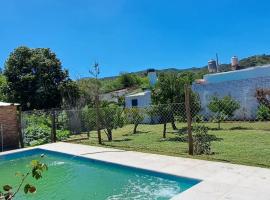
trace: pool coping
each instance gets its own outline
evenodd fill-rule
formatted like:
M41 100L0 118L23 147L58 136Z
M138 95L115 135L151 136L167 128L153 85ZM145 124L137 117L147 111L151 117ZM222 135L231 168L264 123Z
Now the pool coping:
M261 200L269 200L270 192L269 188L270 182L270 170L268 169L232 164L185 158L160 155L115 149L67 143L59 142L34 147L9 151L0 153L0 157L2 155L19 152L32 149L42 149L71 155L119 165L129 167L165 174L180 177L201 180L201 182L172 198L172 200L220 200L230 199L241 200L241 199L246 200L252 199Z

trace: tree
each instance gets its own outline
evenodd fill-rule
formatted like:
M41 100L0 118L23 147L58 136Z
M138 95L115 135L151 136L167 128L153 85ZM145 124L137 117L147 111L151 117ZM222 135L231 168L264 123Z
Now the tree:
M98 136L98 140L99 144L102 144L102 141L100 128L100 122L101 118L100 117L100 101L99 97L100 93L100 82L99 78L100 70L98 62L97 64L96 62L91 70L90 68L90 73L94 78L94 91L93 89L94 95L94 101L96 113L96 125Z
M128 122L129 123L134 124L133 134L135 134L137 132L137 128L139 124L143 122L144 118L144 114L142 109L137 108L133 107L135 108L129 108L125 109L126 118Z
M101 121L101 126L104 130L107 136L108 140L108 141L112 141L112 130L115 129L123 127L124 123L124 120L122 116L122 108L118 107L117 105L113 104L104 103L102 108L101 109L100 113L101 113L100 119Z
M6 92L5 92L7 88L7 81L5 76L1 74L0 77L0 101L7 101L7 99Z
M153 103L156 104L173 104L170 106L171 112L172 114L173 112L172 121L171 121L173 129L177 129L175 125L175 121L174 116L177 115L183 119L186 119L185 106L184 101L185 103L185 98L184 87L185 83L190 85L194 80L196 76L192 73L187 72L185 73L178 73L180 74L172 73L161 73L159 76L159 80L157 84L153 90L152 91L152 95ZM200 104L199 99L197 94L191 92L191 96L190 101L192 117L196 115L199 112L200 108Z
M233 117L235 111L240 108L240 106L239 102L235 100L230 96L225 96L222 98L218 98L217 96L213 96L208 106L209 110L213 112L215 114L214 117L214 122L215 120L218 124L218 129L220 129L220 123L225 120Z
M163 124L163 138L166 138L166 134L167 124L168 123L172 122L174 120L171 105L165 104L167 105L161 104L157 105L154 105L150 107L147 111L147 113L150 117L154 119L158 119L158 122L161 124Z
M270 120L270 108L267 106L263 104L262 104L258 107L257 114L257 119L260 121L266 121Z
M31 49L27 47L23 46L15 49L10 55L5 64L4 73L6 77L7 81L7 88L6 92L8 101L19 103L21 104L24 110L31 109L43 109L56 108L61 106L62 98L60 89L61 90L66 84L70 85L71 79L69 79L68 72L62 69L62 65L60 61L56 56L57 55L47 48L41 48Z
M117 79L117 80L123 87L124 88L132 87L140 85L140 80L138 76L133 74L127 73L122 73Z
M69 109L72 108L76 108L74 107L80 108L81 106L79 99L80 99L80 92L78 84L76 82L69 80L71 81L67 81L60 85L60 91L62 98L62 107L65 108Z

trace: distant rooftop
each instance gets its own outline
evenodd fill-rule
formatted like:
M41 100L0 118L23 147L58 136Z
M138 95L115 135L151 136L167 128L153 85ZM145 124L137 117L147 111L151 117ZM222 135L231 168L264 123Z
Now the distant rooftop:
M203 78L206 84L223 82L228 81L239 80L253 78L263 77L270 76L270 64L268 64L268 65L252 67L244 69L232 71L225 72L212 74L208 74L204 75L204 78Z
M152 92L149 90L145 90L145 91L133 93L126 96L127 97L136 97L134 96L138 97L136 96L142 96L147 95L145 94Z

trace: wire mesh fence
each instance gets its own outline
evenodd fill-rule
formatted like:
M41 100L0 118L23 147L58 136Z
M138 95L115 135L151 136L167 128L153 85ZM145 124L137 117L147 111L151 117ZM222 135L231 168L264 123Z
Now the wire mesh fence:
M45 111L35 110L22 113L21 124L25 144L29 146L47 143L54 141L86 141L86 143L92 144L97 141L97 130L101 130L103 142L114 142L114 147L133 148L148 149L152 140L150 137L155 137L155 141L178 142L182 142L187 143L191 140L195 154L211 154L211 142L219 141L220 134L236 132L243 134L256 130L266 132L270 131L270 110L267 97L264 91L257 90L254 97L257 102L256 106L247 106L248 99L240 100L229 95L221 96L215 95L209 96L202 100L201 96L191 92L185 102L172 104L151 105L144 107L130 107L128 108L120 107L114 104L109 104L105 107L99 108L97 113L97 108L87 107L77 110L49 110ZM144 134L145 136L142 141L132 142L130 136ZM154 151L159 151L157 144ZM189 134L192 134L191 139ZM197 96L201 98L194 98Z

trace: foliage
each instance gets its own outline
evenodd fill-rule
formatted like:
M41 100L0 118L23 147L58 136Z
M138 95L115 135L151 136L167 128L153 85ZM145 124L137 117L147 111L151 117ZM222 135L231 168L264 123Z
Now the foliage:
M137 108L133 107L135 108L129 108L125 109L125 116L128 124L129 123L134 124L133 134L135 134L137 132L137 128L139 124L143 122L144 118L144 113L142 109Z
M70 109L71 108L80 107L80 103L79 98L80 100L80 93L78 83L70 80L67 81L62 83L59 88L62 98L62 107Z
M9 185L4 185L3 188L4 192L1 192L0 190L0 199L10 200L14 199L17 194L18 193L25 182L30 175L37 180L41 179L43 176L42 177L43 172L48 170L48 166L45 164L37 160L32 160L30 164L31 168L29 170L26 174L24 174L17 172L16 175L21 178L18 188L13 193L13 187ZM23 188L25 194L30 193L35 193L37 189L36 188L34 185L27 183L26 183Z
M27 145L32 146L44 144L50 142L51 134L51 128L45 124L29 124L25 130L24 132L25 136L25 142Z
M122 73L117 79L117 80L123 87L124 88L139 86L140 84L140 78L136 75L128 73Z
M147 113L151 118L151 119L154 123L157 119L158 123L165 125L163 127L163 138L166 138L166 128L167 128L166 124L174 121L173 112L173 105L164 105L160 104L158 105L154 105L147 109Z
M80 93L80 97L77 103L78 104L80 104L76 107L94 106L94 95L95 85L96 81L92 78L87 78L89 79L81 79L77 81L77 83ZM101 82L99 82L99 87L101 87Z
M194 152L196 155L207 154L211 154L211 139L209 134L208 133L208 128L205 126L196 126L192 128L193 134L193 138L194 148Z
M199 122L204 122L204 116L199 114L198 113L195 117L194 115L193 121L194 119L194 122L201 123Z
M56 130L56 134L57 140L61 141L67 139L70 135L70 131L68 130Z
M193 73L189 73L184 73L177 74L169 73L161 73L159 76L159 80L156 86L152 91L152 95L153 103L156 104L169 104L173 103L175 106L172 110L174 115L178 116L182 119L186 119L185 104L185 96L184 85L187 84L191 84L197 76ZM191 91L190 104L192 117L193 117L199 112L201 107L200 106L199 96Z
M51 123L49 115L48 115L44 113L40 114L41 113L26 113L25 116L26 120L25 118L26 127L27 126L24 131L25 138L25 142L26 144L31 146L36 145L47 143L50 141L51 135Z
M100 114L101 126L104 129L106 134L108 138L108 141L112 141L112 130L115 129L123 127L124 123L124 119L122 113L122 108L118 107L119 106L112 104L107 104L106 102L100 110L101 116Z
M88 131L95 130L96 130L96 113L94 109L90 107L86 106L82 109L82 118L84 129Z
M1 74L0 77L0 101L7 101L6 91L7 87L7 83L6 78L5 76Z
M263 121L270 120L270 108L265 105L261 104L263 105L260 105L257 111L257 119L261 121Z
M61 92L66 86L70 87L70 83L72 82L69 78L67 71L62 69L62 65L60 61L56 56L57 55L47 48L41 48L31 49L27 47L22 46L15 49L10 55L5 64L4 73L6 77L7 81L7 88L6 92L8 101L20 103L22 106L23 110L32 109L42 109L55 108L60 107L62 100Z
M24 113L26 129L24 129L25 141L24 141L26 145L33 146L47 143L51 141L51 123L50 114L48 113L38 113L36 110L36 113L28 113L27 111L25 115ZM58 140L62 140L67 139L70 135L70 131L68 130L67 123L67 116L66 112L62 111L56 116L58 117L57 121L57 125L56 136Z
M213 96L208 106L209 110L213 112L214 114L213 121L217 122L218 123L218 127L220 130L220 122L224 121L233 117L235 111L240 108L240 106L239 102L235 100L230 96L225 96L222 98L218 98L217 96Z

